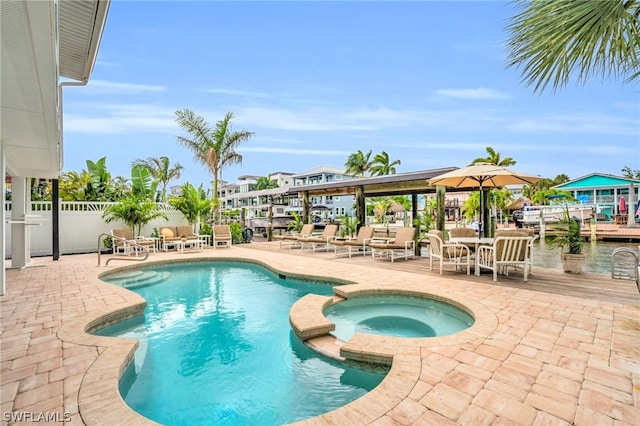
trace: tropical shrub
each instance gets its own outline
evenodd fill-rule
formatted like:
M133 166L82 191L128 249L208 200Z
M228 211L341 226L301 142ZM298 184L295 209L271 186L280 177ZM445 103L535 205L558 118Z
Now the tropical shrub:
M303 225L301 215L296 212L292 212L293 220L288 223L287 226L287 230L293 232L300 232L302 228Z
M166 214L160 210L155 202L149 199L142 199L134 195L130 195L123 198L116 204L107 207L102 216L106 223L119 220L123 222L132 229L134 235L140 235L141 228L153 220L160 217L168 220Z
M243 228L241 224L236 222L233 222L229 224L230 229L232 238L232 244L237 244L242 243L244 242L243 233Z
M545 242L552 248L559 248L563 251L570 254L582 254L583 244L581 233L581 226L579 221L571 217L567 206L566 205L560 222L549 224L545 236Z
M181 212L190 225L194 226L194 233L196 232L199 223L204 223L209 215L211 210L212 200L207 197L206 193L203 189L202 184L197 189L189 183L185 183L182 187L181 195L177 196L173 196L169 198L169 204Z

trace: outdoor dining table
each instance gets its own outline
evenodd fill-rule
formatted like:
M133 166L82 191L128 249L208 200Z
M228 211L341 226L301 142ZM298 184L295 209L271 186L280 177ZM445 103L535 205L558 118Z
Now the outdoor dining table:
M455 237L450 239L450 241L456 243L465 245L468 247L474 246L474 252L477 253L479 245L493 245L494 241L494 238L484 237L480 238L476 237ZM479 260L477 254L474 256L475 260L474 267L475 275L478 276L480 275Z

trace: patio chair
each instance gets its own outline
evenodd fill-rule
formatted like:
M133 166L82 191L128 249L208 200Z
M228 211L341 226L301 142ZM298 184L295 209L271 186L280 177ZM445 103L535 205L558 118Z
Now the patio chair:
M145 248L151 252L156 252L156 241L152 239L147 239L143 237L134 237L132 229L128 227L123 227L121 228L115 228L111 229L112 239L113 253L129 256L132 252L136 254L143 248Z
M232 245L232 237L230 227L229 225L213 225L213 248L216 249L220 245L225 245L230 249Z
M328 252L331 243L335 240L338 229L338 224L330 224L326 225L322 234L318 236L319 235L313 235L301 236L297 239L301 245L301 250L305 250L305 247L310 247L314 253L317 246L324 246Z
M524 281L527 281L529 271L531 270L531 261L530 250L533 237L529 236L500 236L494 239L493 246L479 246L477 254L477 264L480 269L487 269L493 271L493 281L497 281L497 277L498 273L508 275L509 268L514 267L522 267L524 275Z
M477 233L473 228L469 227L457 227L449 229L449 237L451 238L455 238L476 237Z
M397 229L396 234L394 239L372 239L369 243L372 253L372 258L375 260L377 253L380 257L387 256L391 262L398 258L403 258L407 260L410 258L415 258L415 240L416 228L410 227L402 227Z
M528 274L530 275L532 272L533 256L533 245L535 241L539 239L539 235L535 235L535 230L532 228L520 228L518 229L503 229L497 230L494 236L495 238L503 236L512 237L531 237L529 244L528 256L530 257L530 261L528 262L529 270ZM513 267L518 269L519 265L514 265Z
M337 257L339 251L348 251L348 257L350 258L354 252L357 254L366 254L370 249L369 245L368 245L372 238L374 233L374 228L372 227L363 226L359 229L356 237L354 237L343 239L335 239L332 243L335 247L335 253Z
M273 239L278 240L280 249L285 243L289 249L295 246L299 246L298 238L302 236L309 236L313 234L314 224L304 224L301 229L299 233L290 233L278 235L273 235Z
M430 230L427 234L427 238L429 239L430 253L430 270L432 270L434 260L439 261L439 272L442 276L443 270L443 266L447 264L456 266L456 270L465 265L467 274L470 275L471 258L472 258L471 252L468 246L462 244L452 243L445 243L443 239L443 233L438 230Z

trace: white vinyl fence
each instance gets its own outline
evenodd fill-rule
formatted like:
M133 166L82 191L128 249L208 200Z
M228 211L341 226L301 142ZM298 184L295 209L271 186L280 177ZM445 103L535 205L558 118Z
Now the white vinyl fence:
M101 233L108 232L113 228L126 226L122 221L107 223L101 218L105 207L116 203L104 202L69 202L61 201L60 205L59 220L59 242L60 254L90 253L98 251L98 238ZM31 256L49 256L53 254L53 241L51 202L31 202L28 217L29 222L34 222L39 224L26 227L30 236ZM142 235L150 237L154 228L167 225L171 226L188 224L182 213L165 204L159 204L160 208L168 216L168 222L161 218L154 220L142 228ZM8 259L11 254L11 224L5 224L5 245ZM11 219L11 202L5 202L5 208L7 219Z

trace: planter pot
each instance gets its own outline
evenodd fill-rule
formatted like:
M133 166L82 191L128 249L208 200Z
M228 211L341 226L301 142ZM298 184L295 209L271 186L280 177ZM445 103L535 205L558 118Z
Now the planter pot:
M583 269L586 257L584 254L572 254L563 252L560 255L564 272L567 273L579 274L583 272Z

